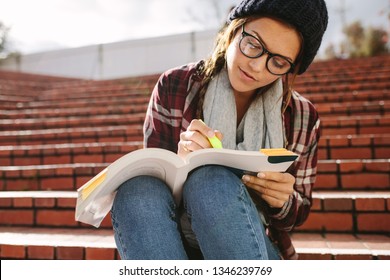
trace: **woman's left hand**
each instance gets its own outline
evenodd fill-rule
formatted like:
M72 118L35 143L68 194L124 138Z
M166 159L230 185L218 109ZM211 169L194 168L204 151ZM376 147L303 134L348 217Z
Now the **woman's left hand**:
M254 190L257 194L273 208L281 208L288 201L294 190L293 188L295 181L295 177L288 173L270 172L260 172L256 176L244 175L242 179L245 185L250 188Z

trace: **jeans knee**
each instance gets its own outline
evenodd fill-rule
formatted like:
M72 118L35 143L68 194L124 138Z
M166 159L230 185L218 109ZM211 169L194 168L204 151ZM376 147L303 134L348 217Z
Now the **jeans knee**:
M114 201L113 210L117 209L130 210L125 208L135 208L140 209L144 207L153 209L157 209L159 205L165 205L168 201L169 205L173 199L169 187L162 181L156 178L148 176L139 176L129 180L125 182L119 187Z
M226 168L221 166L206 166L197 169L190 175L185 184L183 192L183 195L185 203L196 203L200 201L208 200L216 202L221 200L221 196L228 200L231 198L235 199L242 191L242 187L243 185L240 179L232 172Z

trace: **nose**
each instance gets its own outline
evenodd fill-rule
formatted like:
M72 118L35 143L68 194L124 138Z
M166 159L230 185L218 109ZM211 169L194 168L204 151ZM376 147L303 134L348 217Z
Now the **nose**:
M267 69L266 67L267 59L268 55L267 54L263 54L263 55L257 58L251 58L249 62L249 65L253 71L259 73L266 70Z

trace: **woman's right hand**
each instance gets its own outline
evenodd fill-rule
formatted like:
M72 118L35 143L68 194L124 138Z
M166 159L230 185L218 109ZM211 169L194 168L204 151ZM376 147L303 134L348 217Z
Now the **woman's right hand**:
M178 144L178 155L183 158L190 152L202 149L208 148L212 148L212 147L208 139L216 136L222 141L222 133L216 130L214 130L207 126L203 121L197 119L193 119L185 132L180 133L180 140Z

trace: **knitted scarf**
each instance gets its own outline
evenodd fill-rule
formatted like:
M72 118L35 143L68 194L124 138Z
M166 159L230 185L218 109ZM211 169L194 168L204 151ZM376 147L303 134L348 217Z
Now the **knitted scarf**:
M257 151L262 148L280 148L284 147L284 139L281 108L282 108L282 98L283 92L281 79L278 79L274 85L266 92L254 99L238 126L237 124L237 115L235 99L226 68L224 68L214 79L210 81L205 97L203 108L204 120L207 125L212 128L220 131L224 135L222 142L224 148L239 150Z

